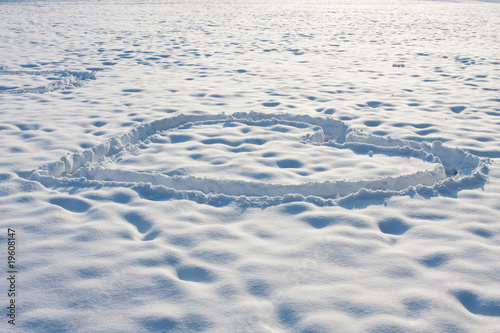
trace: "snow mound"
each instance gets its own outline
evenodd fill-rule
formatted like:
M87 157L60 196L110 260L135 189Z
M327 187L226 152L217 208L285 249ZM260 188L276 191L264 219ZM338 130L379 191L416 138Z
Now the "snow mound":
M397 139L386 136L367 135L351 128L345 123L336 119L287 114L271 114L251 112L245 113L206 115L181 115L145 123L122 135L114 137L98 145L80 152L69 154L32 172L30 178L38 181L47 187L62 188L128 187L138 192L142 197L152 200L174 200L185 199L215 206L222 206L234 203L244 207L265 207L290 202L302 201L313 203L319 206L357 206L361 200L366 204L383 203L385 199L395 195L420 195L426 197L452 194L464 188L476 188L481 186L487 177L489 161L457 148L444 147L440 142L428 143ZM392 175L358 179L317 179L304 178L305 182L266 181L267 172L257 173L253 180L229 175L228 166L225 170L226 177L212 177L194 175L182 168L159 170L160 166L171 157L167 156L161 161L150 155L141 155L143 151L159 145L162 149L158 154L168 153L176 144L191 141L195 128L209 127L216 124L222 125L221 129L241 126L244 133L257 128L271 129L276 132L286 132L292 129L301 129L306 132L298 141L297 149L314 149L321 146L325 155L340 151L350 150L356 154L372 157L381 156L419 160L426 163L426 169ZM244 153L252 150L247 145L264 145L269 139L263 135L247 139L233 140L214 137L213 129L209 138L201 142L210 145L222 145L237 153ZM300 159L284 158L273 162L279 169L299 169L302 165ZM192 154L191 158L198 159L201 154ZM126 167L137 162L140 167ZM154 166L146 171L148 163ZM186 150L197 149L193 145Z

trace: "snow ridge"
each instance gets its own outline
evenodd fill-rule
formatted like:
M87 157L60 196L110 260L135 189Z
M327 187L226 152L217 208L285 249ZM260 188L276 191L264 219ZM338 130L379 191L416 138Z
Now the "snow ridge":
M20 75L39 76L50 77L53 81L53 82L43 85L32 87L20 87L14 86L8 87L0 86L0 94L12 94L35 93L40 94L57 90L70 89L80 87L87 81L96 79L96 75L94 71L81 71L59 70L46 70L42 71L30 70L9 70L5 67L0 67L0 75L14 75L18 76Z
M271 114L255 112L230 114L198 115L179 115L142 124L127 133L110 139L96 146L77 153L67 155L32 172L29 178L38 181L47 187L130 187L143 197L153 200L174 200L185 199L216 206L221 206L234 203L243 207L266 207L288 202L303 201L322 206L342 205L348 207L358 206L362 200L364 204L381 203L393 195L420 195L426 197L449 194L465 188L478 188L485 182L489 161L460 149L443 146L440 142L429 143L397 139L385 136L368 135L352 129L345 123L336 119L287 114ZM107 168L102 165L104 160L136 145L146 142L160 132L201 125L236 122L254 126L268 127L279 124L300 127L313 127L313 133L309 133L302 139L306 144L353 150L357 154L382 154L390 156L411 157L437 164L433 169L395 176L387 176L372 180L344 180L290 184L198 177L187 175L172 175L156 172L144 172Z

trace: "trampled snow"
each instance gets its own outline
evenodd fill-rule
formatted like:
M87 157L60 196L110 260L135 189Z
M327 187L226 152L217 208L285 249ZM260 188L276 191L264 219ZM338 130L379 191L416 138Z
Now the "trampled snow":
M3 261L0 332L500 332L500 167L500 62L498 38L500 6L492 1L376 1L254 4L241 2L83 1L46 2L0 1L0 154L0 247L8 251L8 228L15 230L15 296L8 296L8 256ZM14 326L7 307L15 300Z

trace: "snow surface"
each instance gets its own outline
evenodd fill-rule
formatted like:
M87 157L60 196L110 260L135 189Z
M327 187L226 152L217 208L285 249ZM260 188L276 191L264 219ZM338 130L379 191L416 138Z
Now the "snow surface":
M16 326L7 323L7 282L3 283L0 332L500 332L500 52L499 41L500 5L487 2L445 2L408 0L272 4L235 2L89 1L33 2L0 0L0 213L0 246L7 252L7 228L16 229ZM2 276L8 277L6 256Z

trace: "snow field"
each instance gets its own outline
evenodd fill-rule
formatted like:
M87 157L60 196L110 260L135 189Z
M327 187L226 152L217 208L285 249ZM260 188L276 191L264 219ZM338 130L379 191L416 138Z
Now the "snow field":
M500 129L498 32L499 6L487 3L386 2L283 5L279 4L165 4L152 1L147 3L76 2L52 3L1 2L0 89L0 229L15 228L18 236L17 332L497 332L500 313L499 275ZM0 331L13 331L2 319Z

